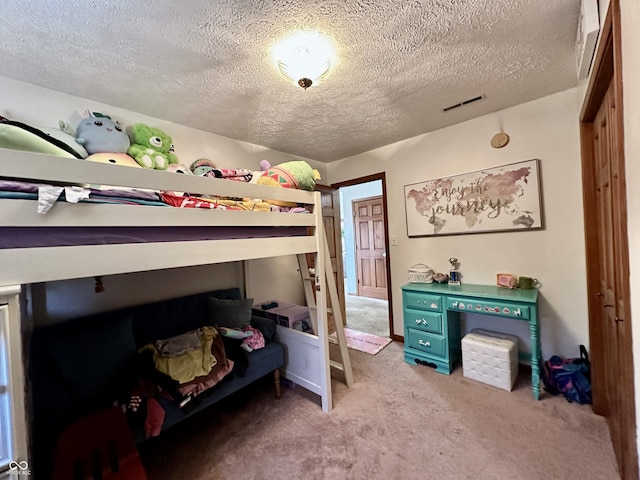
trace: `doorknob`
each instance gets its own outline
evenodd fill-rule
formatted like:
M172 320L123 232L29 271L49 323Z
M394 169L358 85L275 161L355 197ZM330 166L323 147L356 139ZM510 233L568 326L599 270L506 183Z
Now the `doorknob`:
M615 322L621 322L624 320L620 318L618 318L620 317L615 317Z
M604 304L604 307L607 308L613 308L613 305L611 304Z
M382 252L384 253L382 255L384 259L386 256L386 252Z

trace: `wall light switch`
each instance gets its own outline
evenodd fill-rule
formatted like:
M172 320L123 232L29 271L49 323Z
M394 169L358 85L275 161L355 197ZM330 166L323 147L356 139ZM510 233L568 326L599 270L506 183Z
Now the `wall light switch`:
M391 245L393 246L397 246L398 244L398 242L397 235L391 235Z

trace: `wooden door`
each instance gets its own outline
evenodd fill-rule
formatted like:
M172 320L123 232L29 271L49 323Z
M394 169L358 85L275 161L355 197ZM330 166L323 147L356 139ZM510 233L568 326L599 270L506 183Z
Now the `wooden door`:
M625 479L638 479L638 474L633 357L631 327L625 172L619 27L619 6L617 0L612 0L601 31L602 38L598 47L581 117L583 179L590 341L592 365L593 410L607 418L611 439L621 475Z
M625 464L628 454L629 445L635 445L635 422L630 422L635 416L635 406L633 390L629 390L633 383L630 322L625 320L628 303L625 291L628 286L626 232L623 225L626 221L625 190L621 181L624 174L623 156L619 138L614 80L609 85L596 116L593 127L593 142L597 232L599 279L599 287L595 295L600 299L599 334L602 343L603 401L603 413L607 417L611 436L619 465Z
M382 195L365 199L353 201L354 225L354 231L356 247L357 295L362 296L383 299L387 300L386 245Z
M614 367L618 362L618 335L616 329L616 292L614 217L612 174L612 159L615 155L615 138L613 134L612 102L613 82L609 87L594 121L593 143L596 192L596 212L598 250L599 286L596 296L601 299L600 326L603 343L602 357L605 371ZM608 415L618 410L614 407L618 402L617 379L616 375L608 375L603 379L606 399L604 403ZM618 416L614 414L610 418L612 437L618 437L621 428Z
M321 192L322 212L330 259L337 288L337 293L340 303L339 307L342 315L343 325L346 325L346 314L344 286L344 278L342 258L342 244L340 210L340 202L338 189L327 186L317 184L315 190ZM315 267L315 255L306 254L307 262L310 268ZM333 316L330 314L329 323L329 332L334 331L333 320ZM329 308L335 308L328 297Z

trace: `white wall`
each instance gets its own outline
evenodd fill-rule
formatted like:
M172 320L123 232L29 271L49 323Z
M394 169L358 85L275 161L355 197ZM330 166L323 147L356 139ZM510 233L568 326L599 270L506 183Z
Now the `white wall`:
M247 266L247 296L253 298L257 302L272 300L300 305L306 304L302 280L296 256L285 256L277 259L279 264L274 265L274 259L259 259L246 262Z
M542 352L545 357L555 354L579 356L578 344L588 345L588 330L584 236L578 118L578 89L571 89L563 92L329 164L329 184L386 171L390 235L397 235L399 245L390 248L394 325L394 332L402 332L401 286L407 283L407 269L417 262L429 264L437 271L445 272L449 269L448 258L454 256L459 259L464 283L495 284L496 273L505 272L536 277L543 283L540 292L540 311ZM403 186L418 181L438 178L526 160L540 158L542 196L545 228L537 231L478 234L437 237L407 238ZM527 323L475 315L466 319L465 329L478 325L517 335L522 341L520 347L528 352L529 333ZM510 135L510 143L501 150L490 147L490 138L501 129Z
M602 26L604 22L605 16L610 4L610 0L598 0L598 6L599 16L600 26Z
M0 76L0 115L36 127L57 127L60 119L75 127L86 109L109 115L115 120L123 121L125 126L140 122L161 129L171 136L181 162L188 165L198 158L208 158L222 168L241 168L258 169L260 160L267 159L273 165L294 159L304 159L320 172L323 178L327 177L325 164L308 159L180 125L101 103L10 79ZM104 277L105 293L94 294L94 279L81 279L63 282L55 282L35 289L35 298L39 303L33 307L39 312L37 323L48 323L102 311L150 301L231 286L243 286L243 271L241 266L227 264ZM259 279L252 282L265 287L259 293L266 297L277 296L282 290L297 300L302 294L302 284L297 280L292 284L292 276L298 275L296 258L288 257L260 260ZM288 279L282 287L283 278Z
M199 266L107 276L102 277L103 292L95 293L96 281L92 278L84 278L33 285L29 297L30 314L34 320L34 325L38 327L96 313L118 309L165 299L178 297L199 292L234 287L243 288L243 275L241 262Z
M12 120L24 123L34 127L58 127L58 121L63 120L75 128L85 110L100 112L124 123L125 127L137 123L143 123L162 130L172 138L176 153L182 163L188 166L194 161L200 158L207 158L214 161L219 168L241 168L258 169L260 160L265 159L273 165L294 159L302 159L307 161L325 177L327 172L325 164L297 156L177 124L84 98L78 97L0 76L0 115Z
M640 3L636 0L620 0L621 16L623 88L625 153L625 162L627 186L628 243L629 247L630 284L634 361L636 412L636 422L640 428L640 252L638 248L640 244L640 190L637 186L637 180L640 176L640 91L637 87L640 83L640 57L637 52L640 47Z

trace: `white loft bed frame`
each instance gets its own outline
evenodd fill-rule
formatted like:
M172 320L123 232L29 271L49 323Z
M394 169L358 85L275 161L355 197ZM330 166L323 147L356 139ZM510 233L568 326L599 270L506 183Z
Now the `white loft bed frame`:
M294 202L313 207L313 215L202 209L196 208L157 207L144 205L74 204L58 201L46 215L36 213L36 201L30 200L0 199L0 226L27 227L121 227L242 226L246 225L267 226L291 226L322 227L318 193L209 178L90 162L19 151L0 149L0 177L36 182L69 185L81 185L92 184L144 188L157 190L197 192L201 194L233 197L264 198ZM28 248L0 250L0 285L20 284L226 262L321 251L319 229L315 228L314 235L303 237L260 238L139 244Z
M309 253L317 254L316 276L324 281L317 288L317 336L291 330L292 337L283 334L280 339L286 346L288 359L304 357L309 377L305 386L321 396L323 410L328 413L332 407L330 365L327 334L327 297L325 273L325 244L320 193L239 182L97 163L0 148L0 178L66 186L93 184L158 190L196 192L202 195L211 195L288 201L311 207L313 214L257 212L150 206L56 202L47 214L37 214L34 200L0 199L0 227L131 227L243 226L247 225L311 227L312 234L305 236L126 244L0 249L0 287L14 285L228 262Z

